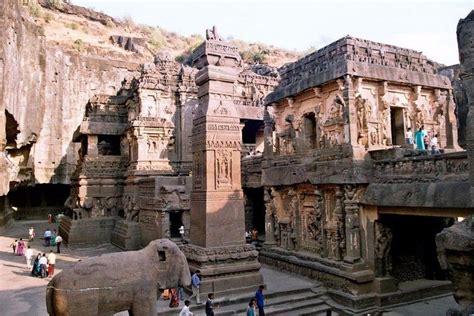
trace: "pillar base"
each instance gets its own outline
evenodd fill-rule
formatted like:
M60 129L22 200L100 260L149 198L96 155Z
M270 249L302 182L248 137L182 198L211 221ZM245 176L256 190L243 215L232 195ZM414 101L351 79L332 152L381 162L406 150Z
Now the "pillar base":
M201 280L200 297L203 302L207 297L208 293L214 293L216 297L220 298L238 293L247 293L256 291L259 286L263 284L263 277L260 271L261 265L258 261L258 253L253 246L248 244L232 246L205 248L195 245L187 244L180 247L187 259L190 268L192 272L200 269L201 275Z

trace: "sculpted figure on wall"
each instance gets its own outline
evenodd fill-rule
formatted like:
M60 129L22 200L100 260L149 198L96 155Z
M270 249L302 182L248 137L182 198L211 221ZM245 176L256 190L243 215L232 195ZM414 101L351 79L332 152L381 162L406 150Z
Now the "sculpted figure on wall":
M375 239L376 243L375 248L376 272L376 276L386 276L390 274L392 269L391 257L390 255L392 239L393 236L391 230L387 226L380 222L375 222Z
M128 221L133 221L138 222L138 219L139 209L134 196L128 195L130 196L125 196L123 199L123 204L125 220Z

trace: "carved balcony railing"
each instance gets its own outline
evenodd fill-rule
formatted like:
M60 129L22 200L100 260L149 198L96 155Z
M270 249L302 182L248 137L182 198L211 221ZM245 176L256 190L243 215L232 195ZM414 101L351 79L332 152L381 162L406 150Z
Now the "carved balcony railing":
M380 183L415 183L420 182L424 183L435 182L464 182L468 180L469 174L469 164L466 152L451 153L438 155L430 155L379 160L374 162L374 181Z
M81 177L93 178L114 177L122 177L126 171L127 163L128 163L126 159L120 156L85 156L79 167L80 172L79 175Z

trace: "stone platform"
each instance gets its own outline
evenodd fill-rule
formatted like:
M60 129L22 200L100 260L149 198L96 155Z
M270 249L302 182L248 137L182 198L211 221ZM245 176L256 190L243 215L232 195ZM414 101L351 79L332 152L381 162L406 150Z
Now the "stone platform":
M247 244L236 246L205 248L194 245L185 244L180 247L183 252L186 256L191 271L201 270L201 288L200 292L201 300L205 301L207 294L212 292L217 296L226 296L238 293L245 293L251 291L255 291L259 286L263 284L263 278L259 270L261 265L258 261L258 253L252 245Z
M140 231L139 223L135 222L121 220L116 222L115 227L112 233L111 238L111 243L116 246L124 250L137 250L141 248Z
M89 218L77 220L73 220L67 216L62 216L59 228L59 233L63 238L64 242L71 245L80 244L96 244L111 243L112 232L118 219L117 217L105 217Z

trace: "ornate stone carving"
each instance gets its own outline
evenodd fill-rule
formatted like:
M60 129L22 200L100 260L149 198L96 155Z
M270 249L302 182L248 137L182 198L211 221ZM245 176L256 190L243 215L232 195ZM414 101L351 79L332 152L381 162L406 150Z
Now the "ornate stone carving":
M387 226L380 222L375 222L375 242L376 240L375 249L376 273L377 276L385 276L390 275L392 268L391 258L390 251L391 253L392 234L391 230Z

